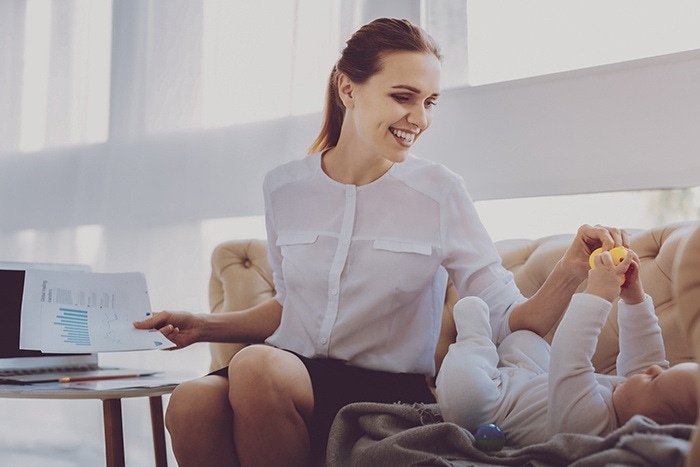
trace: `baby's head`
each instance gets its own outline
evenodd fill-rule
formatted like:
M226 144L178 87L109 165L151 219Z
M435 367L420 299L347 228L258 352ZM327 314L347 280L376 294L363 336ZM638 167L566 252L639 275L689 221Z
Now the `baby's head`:
M618 420L621 425L637 414L646 416L660 424L668 424L677 423L694 424L697 416L696 378L698 377L699 365L693 362L688 362L675 365L668 369L664 369L657 365L653 365L644 372L633 375L625 381L616 386L613 392L613 403Z

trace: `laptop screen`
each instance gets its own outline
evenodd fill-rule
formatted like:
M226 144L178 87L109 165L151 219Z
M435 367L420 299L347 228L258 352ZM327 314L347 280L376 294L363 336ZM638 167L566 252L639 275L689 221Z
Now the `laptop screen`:
M97 354L54 354L31 350L23 350L19 348L21 311L25 274L25 269L0 269L0 369L31 368L36 368L97 363Z

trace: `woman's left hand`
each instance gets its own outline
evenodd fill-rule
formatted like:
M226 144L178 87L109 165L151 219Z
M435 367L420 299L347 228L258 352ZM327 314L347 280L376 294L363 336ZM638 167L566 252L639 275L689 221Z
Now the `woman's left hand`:
M600 247L607 251L617 246L629 247L629 236L625 230L616 228L598 225L593 226L585 224L579 228L575 237L572 243L566 251L563 257L563 262L569 272L578 276L583 280L587 277L588 271L590 269L589 260L591 253L596 249Z

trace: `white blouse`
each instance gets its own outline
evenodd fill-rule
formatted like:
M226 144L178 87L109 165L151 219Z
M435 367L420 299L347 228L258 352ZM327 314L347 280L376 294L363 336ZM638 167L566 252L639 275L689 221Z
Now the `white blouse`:
M461 296L477 295L490 306L494 342L499 342L510 332L507 322L512 304L525 300L514 283L512 274L503 267L497 251L480 220L462 178L440 165L411 155L374 182L360 186L341 184L328 177L321 168L321 154L315 154L281 165L267 174L264 183L268 251L277 299L283 308L280 326L266 342L308 357L341 359L352 365L384 371L434 375L434 354L439 334L448 272Z

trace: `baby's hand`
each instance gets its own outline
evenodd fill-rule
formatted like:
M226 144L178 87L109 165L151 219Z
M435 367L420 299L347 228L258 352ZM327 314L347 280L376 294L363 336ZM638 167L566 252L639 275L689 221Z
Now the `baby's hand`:
M625 273L625 283L622 285L620 293L620 298L628 304L634 304L641 303L645 298L645 292L644 292L639 273L640 269L640 262L639 258L635 252L629 249L626 256L631 259L630 263Z
M594 267L588 272L588 283L585 292L601 297L611 302L617 298L621 292L621 284L625 282L626 272L632 262L632 257L628 253L617 266L615 261L609 251L605 251L593 257Z

